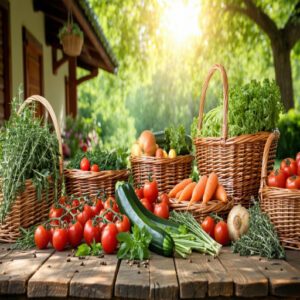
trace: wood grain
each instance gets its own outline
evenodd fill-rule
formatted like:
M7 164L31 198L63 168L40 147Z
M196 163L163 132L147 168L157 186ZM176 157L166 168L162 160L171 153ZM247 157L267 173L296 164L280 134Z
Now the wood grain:
M104 258L90 257L85 262L85 268L80 268L79 272L75 273L75 274L70 283L70 290L69 295L71 296L85 298L110 299L113 297L114 283L118 268L118 258L114 255L106 255Z
M150 299L160 300L165 299L178 299L179 288L176 273L174 262L173 258L167 258L160 256L156 254L151 254L150 267Z
M17 250L11 252L6 256L1 259L0 272L0 294L26 294L26 289L27 281L39 268L48 258L53 252L53 250L45 250L17 251Z

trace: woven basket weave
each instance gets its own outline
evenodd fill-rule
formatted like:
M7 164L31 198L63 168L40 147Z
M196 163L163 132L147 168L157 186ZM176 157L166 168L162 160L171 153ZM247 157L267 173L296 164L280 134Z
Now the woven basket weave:
M214 171L217 174L220 182L224 187L227 193L233 200L235 204L241 203L244 206L249 207L253 196L257 198L260 184L260 179L259 175L261 172L262 158L265 144L271 132L259 132L255 134L251 134L228 138L228 81L226 71L222 65L216 64L210 69L207 77L203 85L200 103L198 128L201 132L206 93L210 79L216 70L220 71L222 76L223 88L223 118L222 137L218 138L213 137L203 138L195 138L194 142L196 150L196 157L198 170L201 175L207 175ZM271 168L275 157L278 137L272 143L267 167Z
M278 233L280 240L286 248L288 248L300 250L300 190L294 190L272 187L267 186L266 182L268 173L267 170L267 164L270 147L273 140L278 138L278 132L274 132L269 138L266 144L263 157L263 163L261 179L260 196L260 206L262 210L268 214Z
M82 49L83 43L83 39L81 36L73 34L65 34L62 38L62 44L64 53L70 56L75 57L80 55Z
M20 235L19 227L27 228L35 224L40 222L48 216L49 208L53 204L55 192L54 189L54 184L51 184L51 179L49 176L49 181L50 183L48 191L48 198L45 191L42 192L42 196L40 200L37 199L36 190L31 179L26 180L25 185L25 191L19 194L16 198L10 212L8 214L2 224L0 222L0 242L8 242L10 243L15 242ZM58 140L60 156L60 174L62 174L62 146L60 130L57 121L54 111L48 101L44 98L35 94L25 100L20 108L18 113L21 113L25 106L33 102L39 102L44 106L51 117ZM0 196L0 203L3 202L3 194L1 191ZM61 187L59 183L57 194L60 195Z
M115 185L117 181L127 181L129 176L129 170L115 170L103 171L97 172L83 171L76 169L65 169L64 172L65 181L66 189L68 195L77 194L88 194L95 197L100 190L104 190L107 196L114 195L115 193Z
M143 156L139 157L130 157L131 167L132 172L135 185L143 185L145 181L149 179L149 175L152 175L158 183L159 192L164 192L168 193L174 186L182 180L189 177L191 173L192 169L192 164L194 157L191 155L182 155L175 158L160 158Z

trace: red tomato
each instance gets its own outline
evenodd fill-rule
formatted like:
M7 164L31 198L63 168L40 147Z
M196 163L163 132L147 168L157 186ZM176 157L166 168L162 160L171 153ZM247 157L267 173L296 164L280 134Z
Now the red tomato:
M100 222L99 225L101 237L102 237L102 233L107 224L108 223Z
M93 164L91 167L91 171L96 172L100 172L99 166L97 164Z
M112 220L113 222L113 213L111 212L107 212L107 211L105 208L100 211L100 215L107 220L111 222Z
M89 171L90 169L90 164L89 160L85 157L81 160L80 165L80 169L84 171Z
M113 211L118 212L119 212L119 209L115 199L111 196L105 201L104 206L104 208L107 209L111 208Z
M221 221L217 223L214 229L214 237L216 241L222 245L226 245L228 244L230 240L229 235L227 224L223 221Z
M77 221L79 221L84 228L85 223L89 220L87 219L89 219L87 213L84 211L80 212L76 217Z
M300 159L298 160L297 161L297 175L299 175L300 177Z
M49 217L50 218L58 218L62 216L64 212L64 209L60 207L57 207L53 206L50 208Z
M272 187L285 188L286 182L286 178L285 173L281 170L280 169L278 170L272 171L268 177L267 182L268 186Z
M296 160L297 162L300 161L300 152L298 152L296 156Z
M169 217L169 208L167 204L162 202L163 203L159 203L155 204L154 209L154 214L159 217L161 218L168 219Z
M215 222L213 218L209 216L207 216L204 220L201 225L202 229L212 237L214 237Z
M34 238L35 244L36 245L38 249L45 249L47 246L50 240L51 235L49 231L42 225L39 225L36 229L34 234Z
M90 205L86 204L85 203L83 211L86 213L88 219L91 219L93 216L93 211Z
M291 189L300 189L300 176L292 176L288 178L287 179L286 184L286 188Z
M290 177L290 176L298 174L297 173L297 165L295 160L291 158L287 158L283 160L280 165L280 169L285 173L286 177Z
M88 245L92 244L93 241L97 242L96 243L100 242L101 238L101 233L98 224L93 224L93 222L92 220L88 220L85 225L84 228L83 235L85 240Z
M139 199L142 199L144 196L143 191L143 187L139 188L136 188L135 191L136 194Z
M64 205L65 204L67 200L67 196L61 196L59 200L59 204Z
M83 235L83 228L80 222L78 221L75 223L70 225L69 229L68 230L68 238L69 242L72 247L77 247L81 242Z
M153 212L154 209L152 204L147 198L143 198L140 200L142 204L143 204L145 208L152 212Z
M161 202L164 203L166 203L169 207L169 203L170 204L168 195L165 193L164 193L160 195Z
M98 215L103 208L103 205L101 200L99 199L95 201L97 202L93 204L95 205L91 206L91 209L93 213L93 217L94 216Z
M118 232L127 232L129 231L131 226L130 227L130 222L127 216L126 215L122 215L122 219L120 219L115 222Z
M52 238L52 244L55 250L60 251L62 251L66 246L68 242L68 230L65 228L58 228L54 230Z
M143 191L144 195L144 197L148 199L151 203L155 202L158 196L158 188L157 183L154 179L153 181L149 181L145 183Z
M101 242L103 249L105 253L110 254L114 252L116 250L117 246L117 240L116 235L117 237L118 231L116 225L113 223L109 223L104 229L102 233Z

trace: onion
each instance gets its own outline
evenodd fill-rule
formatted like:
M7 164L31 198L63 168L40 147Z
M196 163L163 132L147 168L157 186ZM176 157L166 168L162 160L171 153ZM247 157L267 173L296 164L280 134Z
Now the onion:
M234 206L231 210L228 216L227 221L228 229L231 240L234 241L238 240L241 236L247 232L249 227L249 213L247 209L243 207L239 204L239 205Z
M144 154L148 156L154 156L156 151L156 140L154 135L151 131L147 130L143 131L139 138L138 143L139 141L139 145Z
M132 156L136 156L138 157L142 155L142 151L138 143L134 143L131 149L131 154Z

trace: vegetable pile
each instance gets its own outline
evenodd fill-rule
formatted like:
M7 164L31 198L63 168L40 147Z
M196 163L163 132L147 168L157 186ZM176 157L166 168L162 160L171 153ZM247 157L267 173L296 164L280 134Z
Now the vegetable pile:
M294 189L300 189L300 152L298 152L296 158L296 159L291 158L287 158L281 161L280 165L280 169L276 170L273 170L268 177L267 182L268 186L273 187L281 188Z
M242 86L236 86L229 91L228 122L228 136L231 137L247 134L253 134L262 131L271 131L276 128L279 119L279 115L282 110L282 106L279 89L274 81L270 82L267 78L261 83L254 80L247 84ZM223 120L223 105L219 105L204 116L202 129L200 134L197 128L198 119L194 119L192 127L192 135L195 137L221 137L221 128Z
M5 217L10 210L18 194L25 190L25 181L31 178L37 192L37 198L40 199L43 191L47 192L50 186L49 177L50 175L54 186L55 196L57 199L57 188L59 177L59 161L58 142L55 133L52 133L49 126L42 124L42 120L35 117L35 109L25 108L19 116L17 112L22 102L22 98L20 93L18 100L16 97L12 102L12 113L10 119L5 125L4 130L1 134L1 151L2 155L0 165L1 187L3 194L4 200L0 205L0 223L4 221Z

